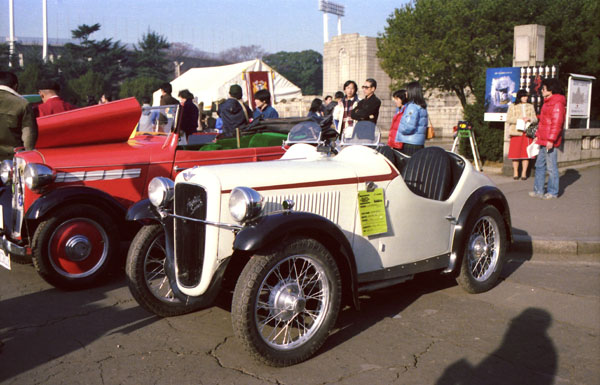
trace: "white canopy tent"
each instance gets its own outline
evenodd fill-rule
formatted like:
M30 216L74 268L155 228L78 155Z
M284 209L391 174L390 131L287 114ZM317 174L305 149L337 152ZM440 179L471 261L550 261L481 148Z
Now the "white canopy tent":
M256 71L271 71L275 103L284 99L298 98L302 96L301 89L288 80L259 59L255 59L249 61L222 66L193 68L176 78L171 83L173 89L172 96L176 98L179 92L184 89L188 89L196 98L198 103L203 102L206 109L209 108L212 102L229 98L229 87L234 84L240 85L243 90L243 99L248 100L245 81L247 77L244 73ZM160 105L160 90L153 92L153 105Z

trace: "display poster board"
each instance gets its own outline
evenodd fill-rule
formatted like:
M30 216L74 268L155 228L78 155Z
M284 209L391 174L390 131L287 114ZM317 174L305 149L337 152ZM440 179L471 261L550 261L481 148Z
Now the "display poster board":
M571 74L569 78L568 84L567 115L565 123L567 128L570 128L571 119L585 119L586 121L585 127L589 129L592 91L592 82L597 79L592 76L585 75Z
M247 93L250 106L254 110L256 106L254 98L254 94L258 91L264 89L268 89L271 93L271 104L273 104L273 97L274 93L272 90L272 86L270 80L270 71L253 71L251 72L246 72L247 82Z
M486 85L485 106L484 121L497 121L502 122L506 121L506 115L510 104L514 102L519 85L520 77L520 67L506 67L504 68L488 68L486 71Z
M569 87L569 98L568 107L570 112L570 116L576 118L588 118L589 116L592 82L588 80L581 80L570 78Z

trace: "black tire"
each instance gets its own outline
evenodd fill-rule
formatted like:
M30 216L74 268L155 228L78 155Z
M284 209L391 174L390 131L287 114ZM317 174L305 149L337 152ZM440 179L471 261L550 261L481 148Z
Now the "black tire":
M481 293L489 290L496 285L504 264L506 251L508 244L504 221L498 210L493 206L487 205L470 217L466 225L467 235L465 241L465 247L459 274L456 279L466 292L473 293Z
M201 298L195 297L188 303L184 303L174 295L165 272L165 260L166 256L164 231L161 225L157 224L142 226L131 244L127 255L126 272L128 279L128 285L132 295L143 309L162 317L167 317L185 314L210 306L218 293L217 289L211 287Z
M29 255L22 256L20 255L10 254L10 259L12 264L14 261L14 263L22 265L31 264L32 262L32 257Z
M314 239L294 238L260 255L254 255L244 268L236 284L232 304L232 320L234 332L246 349L255 359L273 366L287 366L301 362L309 358L322 346L337 318L341 300L341 279L339 270L333 257L325 247ZM281 328L286 323L290 328Z
M67 290L83 289L98 283L114 265L119 250L117 225L105 212L93 206L81 204L63 208L55 212L47 219L41 222L35 231L32 241L32 259L34 266L42 278L55 287Z

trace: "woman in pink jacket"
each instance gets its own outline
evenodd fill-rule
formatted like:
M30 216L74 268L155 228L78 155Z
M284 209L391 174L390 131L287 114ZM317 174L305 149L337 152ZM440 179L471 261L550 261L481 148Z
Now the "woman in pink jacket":
M561 88L557 78L550 78L544 80L542 84L542 94L544 98L544 102L539 117L538 129L536 135L536 142L540 147L535 166L534 190L528 194L531 196L546 199L553 199L558 197L559 187L559 177L557 163L557 147L562 143L562 133L565 116L565 110L566 102L565 98L561 93ZM549 174L546 193L544 193L546 170Z

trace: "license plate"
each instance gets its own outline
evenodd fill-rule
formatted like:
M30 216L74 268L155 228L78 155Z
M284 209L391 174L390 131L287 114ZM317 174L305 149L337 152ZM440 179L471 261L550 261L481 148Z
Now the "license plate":
M10 257L11 256L7 254L3 251L5 250L0 249L0 266L2 266L9 270L11 270Z

